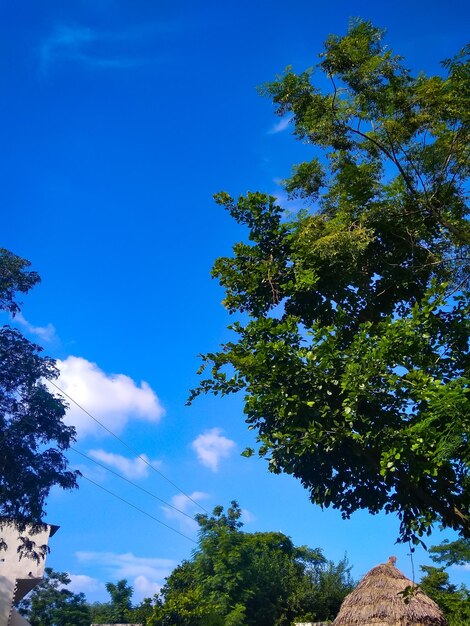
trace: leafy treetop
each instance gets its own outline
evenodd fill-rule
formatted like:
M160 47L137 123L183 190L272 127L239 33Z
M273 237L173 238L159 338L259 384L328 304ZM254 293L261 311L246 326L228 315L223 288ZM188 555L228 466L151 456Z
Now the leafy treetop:
M354 21L345 37L329 36L317 67L297 75L291 68L261 90L273 100L278 115L290 115L295 136L312 147L313 160L294 166L292 176L284 183L289 196L305 205L298 215L289 217L273 196L253 191L235 200L226 193L218 193L215 200L248 230L248 241L235 244L233 257L218 258L212 271L225 290L225 308L243 316L230 326L236 338L204 357L201 372L208 366L210 374L191 395L244 391L246 422L258 433L259 454L268 458L271 472L286 472L299 478L316 504L338 508L346 518L358 509L399 514L401 540L418 542L438 522L470 537L469 428L469 254L470 232L466 191L469 171L470 47L443 64L446 76L414 76L383 42L383 32L367 22ZM316 70L326 76L331 88L323 92L316 84Z
M199 542L192 559L185 561L172 572L162 590L160 601L156 604L152 617L146 621L149 626L200 625L209 626L287 626L295 621L304 621L312 619L329 619L335 616L343 599L352 588L349 568L346 559L336 565L326 560L320 550L294 546L290 538L279 532L247 533L242 531L241 510L237 502L233 501L225 514L223 507L216 507L212 515L198 515Z
M75 437L75 429L63 422L66 406L63 400L49 391L45 381L56 379L58 375L54 360L41 354L42 348L26 339L18 330L5 325L0 328L0 450L0 518L14 519L22 531L27 523L40 527L45 511L45 502L52 486L57 485L65 489L75 488L78 472L67 470L67 460L64 453ZM25 293L39 281L39 275L26 269L31 263L7 251L0 248L0 310L8 311L14 315L21 310L15 296L17 291ZM24 552L39 558L33 542L24 537ZM5 543L0 539L0 544L4 549Z

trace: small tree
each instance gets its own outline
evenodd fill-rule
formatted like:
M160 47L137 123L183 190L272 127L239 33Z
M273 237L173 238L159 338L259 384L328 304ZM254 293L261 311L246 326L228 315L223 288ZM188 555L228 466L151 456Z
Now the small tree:
M133 593L133 589L125 578L115 583L110 582L106 583L106 588L111 597L110 608L111 615L113 623L124 623L126 620L128 611L133 607L131 601Z

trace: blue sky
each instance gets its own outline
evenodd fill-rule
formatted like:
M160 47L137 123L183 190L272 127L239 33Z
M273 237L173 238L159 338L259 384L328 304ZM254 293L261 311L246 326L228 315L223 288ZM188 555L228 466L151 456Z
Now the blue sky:
M466 42L469 8L465 1L325 2L294 0L288 2L125 0L26 0L16 3L0 2L0 66L3 151L1 198L4 225L1 245L31 260L43 281L27 298L17 324L60 362L59 385L125 442L127 448L72 404L68 418L78 429L77 449L190 515L205 509L237 499L245 512L246 531L275 530L289 534L295 543L322 547L327 557L338 561L347 551L356 578L394 553L403 572L413 574L407 546L394 546L398 525L396 518L359 513L345 522L336 511L320 511L293 478L269 475L265 460L240 458L241 450L255 442L243 421L241 399L202 398L185 408L189 389L197 383L198 354L214 349L229 336L220 287L208 276L214 259L227 253L244 234L212 200L212 194L223 189L234 195L257 190L282 195L277 181L289 175L291 166L310 154L274 116L271 102L258 96L255 88L291 64L298 72L313 65L328 33L344 33L350 16L361 16L388 30L387 41L415 71L440 72L439 61L458 52ZM71 574L75 591L84 591L89 599L105 599L104 582L127 578L135 588L135 600L156 592L171 569L195 548L196 531L192 521L71 450L70 461L90 479L187 536L181 536L84 479L77 492L51 492L47 519L61 527L52 540L48 565ZM454 568L452 579L469 583L470 572ZM430 560L420 549L415 555L415 568ZM144 456L159 472L137 459L133 450ZM438 543L445 535L436 532L429 543ZM192 497L190 501L174 485Z

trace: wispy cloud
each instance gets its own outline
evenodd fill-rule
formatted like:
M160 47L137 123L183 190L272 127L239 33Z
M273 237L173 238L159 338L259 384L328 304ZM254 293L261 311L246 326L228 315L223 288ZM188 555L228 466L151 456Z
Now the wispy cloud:
M94 482L101 483L105 482L108 477L109 473L105 469L94 464L93 465L81 463L71 463L71 469L79 471L84 477L88 478ZM57 492L60 494L63 492L59 491Z
M88 451L89 456L120 471L126 478L133 479L146 478L149 473L149 465L142 459L144 459L150 464L154 466L160 465L160 461L154 460L151 461L144 453L139 457L132 459L127 458L121 455L107 452L101 449L97 449Z
M168 507L161 507L167 519L177 520L181 529L188 532L194 532L197 528L197 523L193 520L185 516L188 515L193 515L197 512L198 506L194 503L197 503L208 498L210 494L200 491L195 491L189 495L190 499L185 494L177 494L172 497L170 502L174 508ZM180 512L187 514L183 516Z
M16 324L20 326L28 333L35 336L39 339L44 342L50 342L57 338L56 335L55 327L50 323L45 326L35 326L28 321L24 317L21 313L17 313L13 319Z
M243 523L250 523L256 521L256 517L247 509L242 509L242 519Z
M43 42L39 49L40 64L40 68L44 73L48 70L50 65L58 58L63 57L70 59L77 59L82 53L83 48L92 41L96 40L97 36L91 29L78 26L59 25L54 30Z
M126 579L130 581L136 592L137 600L150 596L158 592L167 577L176 565L175 561L168 559L141 557L136 556L132 553L94 552L81 551L74 553L78 561L83 566L90 566L101 571L112 579ZM93 579L83 575L77 575L74 580L75 585L83 584L93 585Z
M171 24L155 23L116 32L105 32L80 25L58 24L39 46L39 63L41 72L45 74L56 64L60 62L68 62L77 63L86 67L98 69L125 69L154 63L160 59L153 52L149 54L148 48L144 43L155 40L155 35L165 35L173 33L175 29Z
M282 132L287 129L293 117L291 114L288 115L280 119L280 121L273 125L273 126L268 132L268 134L276 134Z
M78 575L72 574L68 574L72 582L66 587L75 593L83 593L87 594L94 593L101 593L105 591L105 585L100 581L87 575L80 574Z
M160 578L168 574L167 573L175 564L173 560L156 558L142 557L136 556L131 552L123 553L105 552L79 551L74 554L80 563L90 563L112 573L117 577L131 577L141 575L151 576L155 578Z
M158 422L165 412L157 396L148 383L144 381L138 385L129 377L123 374L106 374L96 364L80 357L70 356L66 359L56 361L60 374L57 383L59 387L103 424L117 434L121 433L128 422L133 419L138 419L150 422ZM73 403L69 401L69 407L66 413L65 421L75 426L79 436L105 434L105 430L98 425L95 421ZM50 390L57 391L52 386Z
M235 442L222 435L222 430L219 428L212 428L199 435L192 443L192 447L202 465L206 466L214 472L218 471L221 459L229 457L230 453L236 446Z

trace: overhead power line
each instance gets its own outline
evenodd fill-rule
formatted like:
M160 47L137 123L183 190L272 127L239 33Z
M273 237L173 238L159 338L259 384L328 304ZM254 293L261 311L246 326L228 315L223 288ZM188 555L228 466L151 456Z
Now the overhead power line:
M99 466L103 468L109 472L130 484L144 493L150 496L188 518L193 521L193 517L182 510L167 502L151 492L147 490L125 477L111 469L107 466L88 455L84 453L72 446L69 448L76 453L80 455Z
M86 476L82 475L82 477L101 489L111 495L143 514L160 524L171 530L176 533L195 544L198 544L195 540L188 536L165 523L147 512L128 501L117 494L109 490L93 480Z
M50 380L48 382L56 388L63 396L67 398L111 435L140 459L150 468L164 479L195 505L207 514L210 514L204 507L185 492L152 464L147 459L121 438L112 431L86 409L54 382Z

